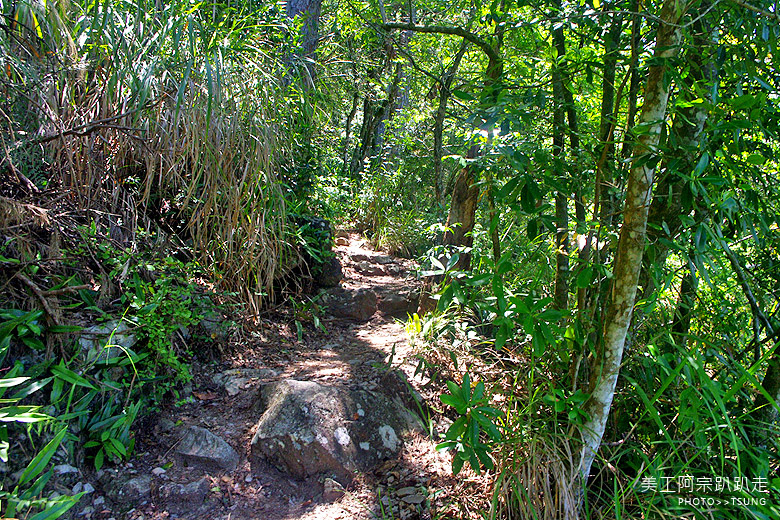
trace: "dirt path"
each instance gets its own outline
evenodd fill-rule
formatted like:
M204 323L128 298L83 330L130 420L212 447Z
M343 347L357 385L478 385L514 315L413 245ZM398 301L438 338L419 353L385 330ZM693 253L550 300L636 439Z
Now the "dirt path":
M358 474L345 493L326 489L322 479L295 480L269 465L251 467L248 459L250 443L261 412L257 405L260 386L271 381L291 378L372 390L383 384L383 377L390 368L403 371L416 390L433 399L436 393L424 387L425 380L413 375L417 362L408 343L403 322L378 312L363 323L323 316L324 332L308 324L299 343L294 316L289 312L264 318L258 333L233 345L231 359L220 364L197 367L191 402L165 410L138 438L139 457L118 472L101 475L103 483L126 475L152 475L147 496L142 489L139 506L123 516L129 519L207 518L217 520L282 519L463 518L462 486L482 484L457 481L450 476L449 456L435 451L433 439L426 435L415 435L404 447L398 458L386 461L371 474ZM418 285L413 274L414 264L408 260L394 259L371 250L364 240L352 234L348 244L335 249L345 271L342 286L348 289L370 288L378 293L381 306ZM180 465L173 455L177 430L184 426L202 426L227 441L240 455L238 470L228 473L202 472ZM100 519L123 517L117 511L97 507L89 517ZM426 427L433 430L435 440L446 420L439 416L430 418ZM206 484L209 488L203 501Z

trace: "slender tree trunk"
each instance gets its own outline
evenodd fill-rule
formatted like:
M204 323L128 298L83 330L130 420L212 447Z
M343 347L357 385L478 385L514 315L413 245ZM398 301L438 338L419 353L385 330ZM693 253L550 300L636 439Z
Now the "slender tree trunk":
M304 89L313 88L316 75L314 66L319 38L319 21L321 9L321 0L287 0L285 11L287 16L291 21L300 18L302 22L300 44L299 48L290 56L289 61L294 59L298 62L296 66L301 67L298 72L305 71L307 76L303 80Z
M567 253L569 249L569 237L568 228L569 224L568 203L567 198L574 190L575 216L577 223L577 233L584 234L586 227L586 214L584 200L580 186L580 140L577 115L573 95L569 87L571 83L570 72L567 57L563 24L559 24L552 29L553 42L559 58L560 90L563 104L562 108L565 112L570 147L572 170L568 178L575 179L576 188L564 194L556 194L556 225L559 231L555 241L560 253L561 245ZM568 304L568 281L570 277L569 259L568 254L563 258L559 254L556 264L556 283L555 298L558 306L563 302L563 287L559 287L559 278L562 285L565 276L567 299ZM586 288L580 288L577 292L577 305L578 309L584 310ZM587 259L580 247L578 254L578 269L582 269ZM556 0L553 5L558 13L561 9L560 0ZM556 82L555 76L553 82L554 86ZM554 98L559 98L554 92ZM561 233L565 228L566 234ZM563 119L559 114L558 118Z
M580 429L582 442L580 465L580 475L585 483L602 440L613 398L627 334L635 300L645 241L648 210L651 199L654 170L648 160L657 152L669 97L669 81L665 81L668 59L676 55L680 46L681 34L679 23L683 14L683 0L665 0L661 11L654 56L654 64L650 68L644 94L644 101L640 121L648 126L648 132L638 137L634 150L626 194L622 225L613 270L613 284L603 328L603 339L601 347L595 351L591 365L590 396L584 407L590 419Z
M566 174L564 137L566 132L564 120L564 113L569 109L570 123L574 121L576 127L576 119L573 115L573 105L567 108L572 94L568 90L568 80L566 66L565 38L562 24L558 23L551 26L551 33L554 45L557 51L557 57L552 69L553 105L553 121L552 152L557 182L564 186L568 184L568 178ZM565 191L557 191L555 195L555 206L556 232L555 236L556 264L554 295L554 306L558 309L568 309L569 275L569 220L568 203L569 193ZM560 0L555 0L552 6L555 10L554 15L560 14ZM570 139L575 137L570 124L569 131Z
M658 178L648 218L649 222L654 224L648 230L649 254L643 263L639 284L643 297L648 297L655 291L655 282L651 272L653 267L664 267L671 248L662 239L674 240L682 226L681 216L684 212L681 196L686 178L694 169L703 150L702 141L704 127L709 115L706 103L691 103L697 99L709 99L712 85L715 80L715 66L710 55L711 44L709 27L704 20L709 2L702 2L697 11L698 15L692 27L691 44L686 56L689 72L685 78L678 97L684 102L674 115L669 146L673 149L664 162L664 175Z
M600 198L601 204L599 221L603 227L610 227L616 208L616 198L614 194L615 176L613 164L615 123L614 116L616 70L619 44L623 22L622 14L613 14L610 27L605 36L605 48L602 84L602 99L599 134L600 138L600 157L597 165L600 182L597 188L600 192Z
M455 182L451 198L450 209L443 241L443 245L471 247L473 243L472 231L474 227L476 210L479 194L479 188L475 181L473 169L468 165L461 168ZM470 265L470 254L462 253L458 261L457 270L467 270ZM472 146L466 157L470 159L476 158L479 152L478 146Z
M568 284L569 266L568 243L568 194L558 190L555 195L555 207L556 229L555 239L556 255L556 266L554 296L554 306L559 309L566 309L568 305ZM552 74L553 92L553 123L552 152L555 172L559 183L565 184L564 165L565 160L564 145L564 111L563 86L558 65L554 65Z
M439 88L439 97L437 109L434 119L434 158L435 190L437 202L443 203L443 166L442 162L443 158L443 131L448 102L451 95L451 87L454 79L463 57L468 47L468 40L462 39L459 49L452 62L443 75Z
M452 230L445 233L444 244L460 246L467 246L471 244L470 234L473 229L477 204L479 197L479 190L474 173L470 167L461 169L457 178L448 216L447 225ZM497 28L495 36L496 44L492 45L487 41L461 27L433 26L419 26L414 23L384 23L382 27L387 30L396 29L433 34L446 34L458 36L478 46L488 58L488 64L486 69L485 90L492 92L497 95L495 88L503 74L503 60L500 54L503 29ZM457 268L465 271L470 265L470 255L466 254L461 256ZM468 155L475 150L473 146Z
M637 101L640 84L639 64L639 52L641 44L641 26L642 18L639 14L639 0L632 0L631 5L631 10L635 13L632 15L631 38L630 74L631 74L629 86L628 101L628 107L623 145L621 152L622 158L629 158L631 154L631 146L633 142L631 135L635 123L637 108Z
M479 197L480 189L472 168L468 165L461 169L456 181L451 200L447 223L447 228L455 228L453 232L445 232L444 245L450 245L471 247L473 240L471 236L475 222L477 205ZM498 54L500 46L489 59L486 74L485 89L491 89L495 87L503 74L503 62ZM457 269L462 270L469 270L471 254L462 254L458 262ZM469 158L476 158L479 150L479 146L473 146L469 151Z
M356 89L353 95L352 108L347 118L345 126L345 136L343 144L343 150L342 155L343 161L342 174L345 175L349 172L350 166L349 152L351 140L351 134L352 124L357 113L360 97L359 91Z
M751 415L755 422L754 431L750 433L754 443L760 446L766 446L771 426L778 418L778 405L780 405L780 348L776 348L767 361L767 368L761 386L763 391L758 393L754 400L754 407ZM760 336L762 329L768 338L774 338L774 343L778 341L773 323L766 314L752 290L750 282L738 257L727 243L720 230L720 226L716 226L719 240L723 250L734 272L745 297L748 301L753 319L754 341L755 347L760 354Z
M681 283L679 295L677 304L670 329L675 342L679 347L684 348L687 342L687 336L690 330L690 326L691 320L695 306L696 294L696 280L692 271L688 269L683 276Z

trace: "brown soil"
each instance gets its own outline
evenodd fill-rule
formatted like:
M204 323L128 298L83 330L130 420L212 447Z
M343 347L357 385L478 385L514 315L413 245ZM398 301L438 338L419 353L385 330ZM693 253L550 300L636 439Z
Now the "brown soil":
M462 473L457 480L451 475L449 454L437 452L434 445L451 421L432 409L438 408L441 388L427 387L428 378L414 373L419 361L408 343L403 322L376 313L367 323L357 323L323 316L324 331L306 322L302 342L298 341L292 305L285 305L261 319L257 332L233 342L220 364L196 366L191 402L163 410L137 437L137 457L119 471L151 476L153 468L167 468L163 476L153 476L151 500L121 515L122 504L112 510L95 506L94 512L77 518L167 519L171 518L237 520L416 518L475 518L484 515L484 501L472 498L486 495L486 479ZM290 378L373 389L380 385L387 370L401 370L426 403L414 411L425 416L426 429L434 436L417 435L408 441L397 459L387 461L370 474L357 474L342 498L323 497L323 479L295 480L271 466L251 468L248 458L250 444L260 412L256 406L260 386L271 380ZM237 470L230 474L204 473L179 465L173 455L175 436L165 433L161 418L179 424L203 426L224 439L236 449L242 459ZM370 287L380 295L416 286L413 261L394 258L382 267L390 274L369 277L360 273L357 260L365 256L374 261L377 255L360 236L350 235L349 244L335 248L344 269L344 288ZM204 505L171 509L156 490L170 482L187 484L205 476L209 479L211 489ZM270 368L276 375L269 378L249 380L243 389L232 397L212 380L215 373L237 368ZM96 484L98 497L102 488Z

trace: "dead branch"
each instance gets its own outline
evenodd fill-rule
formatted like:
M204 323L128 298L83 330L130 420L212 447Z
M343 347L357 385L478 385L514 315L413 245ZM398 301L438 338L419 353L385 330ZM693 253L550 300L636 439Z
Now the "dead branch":
M43 291L29 278L21 272L17 272L15 276L31 289L38 299L46 312L54 324L59 326L60 324L59 320L49 304Z

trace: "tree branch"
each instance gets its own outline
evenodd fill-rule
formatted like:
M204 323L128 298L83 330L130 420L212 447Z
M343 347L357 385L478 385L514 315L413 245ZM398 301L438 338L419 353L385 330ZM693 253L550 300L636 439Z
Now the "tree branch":
M780 20L780 14L771 12L752 5L742 0L733 0L735 4L766 17L777 20Z
M492 61L500 62L501 58L497 51L488 42L476 35L460 27L440 26L422 26L413 24L392 22L382 24L383 29L388 30L396 29L422 33L435 34L442 34L458 36L478 46L488 57Z

